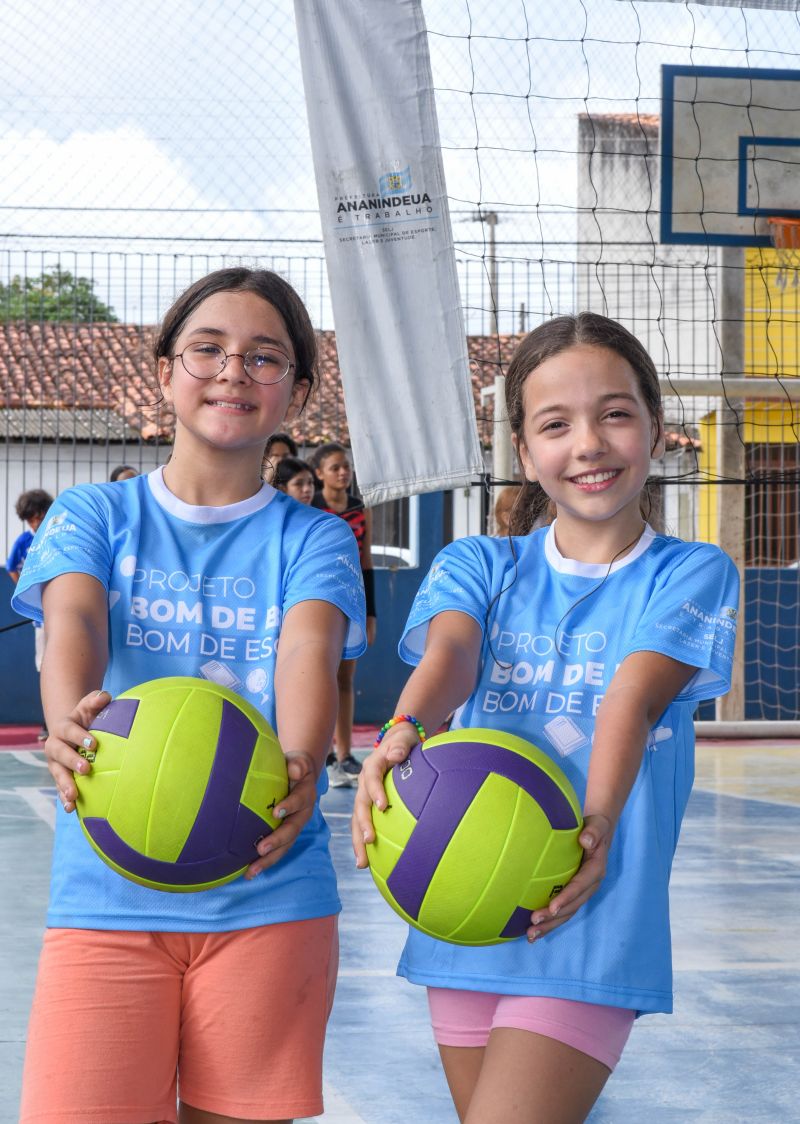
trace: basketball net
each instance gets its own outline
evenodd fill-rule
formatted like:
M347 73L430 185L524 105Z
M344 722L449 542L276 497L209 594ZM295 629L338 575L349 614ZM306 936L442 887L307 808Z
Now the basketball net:
M771 241L777 252L777 269L775 284L779 289L796 288L800 285L800 218L782 217L768 217L768 222Z

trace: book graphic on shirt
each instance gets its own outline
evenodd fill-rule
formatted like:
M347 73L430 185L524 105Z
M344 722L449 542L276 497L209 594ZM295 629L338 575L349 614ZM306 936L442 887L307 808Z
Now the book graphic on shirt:
M589 740L573 720L566 716L560 715L545 724L543 728L548 739L562 757L570 754L584 745L588 744Z
M236 691L242 686L242 682L236 674L229 668L225 665L215 660L209 660L199 668L202 677Z

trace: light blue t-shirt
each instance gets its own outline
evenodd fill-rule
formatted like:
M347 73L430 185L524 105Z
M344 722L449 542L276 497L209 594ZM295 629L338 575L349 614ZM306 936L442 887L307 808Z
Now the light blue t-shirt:
M41 622L41 593L44 583L64 573L87 573L101 582L108 595L109 659L103 687L113 695L142 682L166 676L199 676L232 688L253 704L275 727L274 670L282 617L296 603L315 598L335 604L349 620L343 658L357 657L365 648L365 606L357 548L350 529L337 518L303 505L265 484L251 499L225 507L198 507L185 504L169 492L160 470L114 484L83 485L66 490L50 509L32 544L12 602L16 611ZM250 882L241 878L218 888L187 894L147 889L122 877L101 861L85 839L76 816L58 807L48 919L49 926L123 930L215 932L328 915L341 909L328 848L329 832L318 806L285 858ZM324 769L318 785L320 795L328 786Z
M637 778L614 835L606 876L599 891L566 924L530 945L524 937L501 945L473 948L444 943L411 929L398 969L399 974L424 985L511 994L551 996L653 1012L673 1009L668 887L671 865L694 773L693 713L698 701L724 693L729 688L738 604L738 576L730 559L714 546L658 535L648 528L633 551L611 566L580 563L559 555L553 526L513 540L517 568L507 539L463 538L440 551L414 602L400 646L400 656L413 665L421 659L429 620L442 611L455 610L472 615L484 631L477 687L456 714L453 727L495 727L532 740L562 768L583 803L596 711L618 666L631 652L655 651L699 669L652 728Z

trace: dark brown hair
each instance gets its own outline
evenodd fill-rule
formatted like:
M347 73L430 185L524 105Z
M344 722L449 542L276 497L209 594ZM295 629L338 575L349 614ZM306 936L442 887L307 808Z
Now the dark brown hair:
M52 496L43 489L33 489L21 493L16 502L15 510L19 519L26 522L37 516L44 516L54 502Z
M308 473L314 482L315 475L311 465L301 458L292 456L285 456L278 464L275 469L272 483L275 488L285 490L287 484L296 476L302 473Z
M308 459L314 471L315 477L319 478L317 474L321 470L324 463L329 457L338 454L342 454L347 455L347 450L342 444L335 442L329 442L318 447Z
M316 336L307 311L300 297L287 281L272 271L242 267L232 267L214 271L194 283L179 296L165 315L154 343L153 351L156 364L163 357L172 358L175 342L187 320L207 297L221 292L252 292L271 304L282 317L293 346L295 357L294 382L307 382L310 392L318 380Z
M519 443L523 440L524 416L524 389L528 376L545 361L575 346L596 346L615 352L629 363L636 376L642 396L653 423L654 443L662 427L661 397L657 371L652 360L639 340L621 324L597 313L583 312L557 317L542 324L527 335L517 347L507 369L505 387L508 416L511 430ZM547 516L550 499L538 483L527 481L520 488L510 515L510 533L514 535L527 534L537 521Z

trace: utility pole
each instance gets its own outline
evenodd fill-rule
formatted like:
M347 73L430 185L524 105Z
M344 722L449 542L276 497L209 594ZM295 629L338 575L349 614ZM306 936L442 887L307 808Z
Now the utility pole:
M499 213L492 211L485 212L478 210L472 216L473 220L485 223L488 227L488 248L486 259L489 283L490 313L490 335L498 335L498 317L497 313L498 299L497 265L496 252L496 240L495 229L499 220Z

